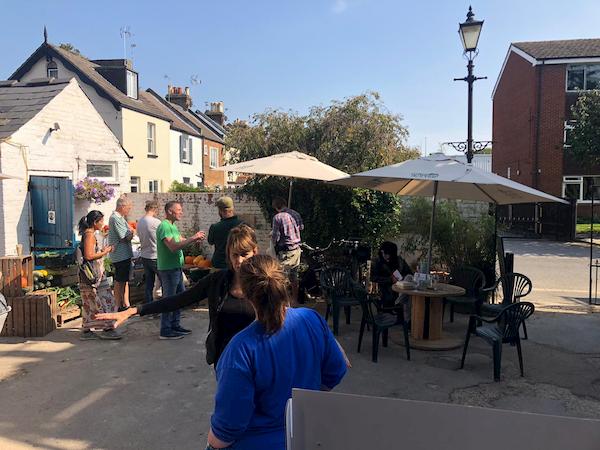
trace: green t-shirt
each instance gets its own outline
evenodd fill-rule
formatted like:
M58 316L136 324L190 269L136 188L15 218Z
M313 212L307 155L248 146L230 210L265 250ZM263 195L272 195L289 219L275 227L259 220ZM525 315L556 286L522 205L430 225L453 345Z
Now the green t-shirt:
M184 257L182 249L176 252L173 252L168 248L164 242L164 238L171 238L176 242L180 242L180 233L176 225L165 219L161 222L156 231L157 241L157 266L158 270L169 270L182 268L184 263Z
M212 259L212 266L215 268L223 269L227 268L226 251L226 246L228 237L230 230L243 222L236 216L232 216L232 217L224 219L210 226L208 236L208 243L215 246L215 250Z

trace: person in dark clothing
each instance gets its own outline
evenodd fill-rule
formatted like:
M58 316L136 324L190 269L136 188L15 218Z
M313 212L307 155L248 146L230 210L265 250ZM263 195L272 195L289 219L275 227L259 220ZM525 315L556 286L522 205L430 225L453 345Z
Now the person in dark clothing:
M398 296L391 288L393 284L399 280L393 273L398 272L403 278L412 273L411 269L403 258L398 255L398 248L395 243L388 241L384 241L379 248L378 257L373 267L371 275L371 281L377 283L381 296L382 305L386 307L393 307L397 302Z
M220 221L211 225L208 234L208 243L215 247L212 259L212 265L214 269L226 269L228 265L226 254L226 248L228 236L231 229L243 223L235 214L233 201L231 197L223 196L216 201Z
M123 311L119 313L96 315L97 319L108 320L115 320L115 328L137 313L141 316L152 314L174 311L185 306L201 301L207 298L209 311L209 331L206 343L206 358L208 364L216 364L232 337L255 320L255 312L253 306L245 297L242 291L239 276L239 272L242 262L258 253L258 249L255 232L251 227L243 224L231 229L227 242L227 254L228 268L209 274L189 289L181 293Z

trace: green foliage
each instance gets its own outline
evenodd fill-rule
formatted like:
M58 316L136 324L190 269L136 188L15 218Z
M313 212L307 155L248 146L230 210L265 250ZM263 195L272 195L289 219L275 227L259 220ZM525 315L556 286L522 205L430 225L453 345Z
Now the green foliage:
M600 163L600 91L590 91L580 96L577 102L572 108L573 118L576 122L572 131L572 138L571 147L569 151L575 158L583 162L587 165Z
M305 117L292 112L268 110L253 117L250 123L236 122L230 127L225 143L232 152L234 162L243 161L293 151L300 151L317 157L320 161L349 173L355 173L419 157L418 151L408 147L405 142L408 132L402 124L400 116L392 114L386 110L377 93L368 93L340 101L335 101L327 106L313 107ZM400 220L400 198L391 194L336 186L317 181L296 179L293 183L292 207L302 215L305 222L304 239L314 245L324 245L333 238L361 237L374 244L397 233ZM271 200L278 196L288 199L289 179L258 176L252 178L244 188L245 192L255 197L267 215L272 217Z
M462 265L477 267L485 273L488 281L493 279L494 273L495 250L494 239L494 218L486 213L475 219L465 218L461 213L455 201L438 201L436 209L436 214L433 232L433 265L446 267L451 270ZM406 201L403 211L401 227L402 231L410 236L403 246L403 251L409 253L416 253L420 259L426 258L429 242L429 233L431 218L431 201L423 198L413 198Z
M169 192L217 192L222 190L216 187L195 187L188 184L177 182L179 181L173 181L169 189Z
M81 53L79 49L78 49L70 43L61 43L60 45L59 43L59 48L63 49L75 54L80 55L81 55Z

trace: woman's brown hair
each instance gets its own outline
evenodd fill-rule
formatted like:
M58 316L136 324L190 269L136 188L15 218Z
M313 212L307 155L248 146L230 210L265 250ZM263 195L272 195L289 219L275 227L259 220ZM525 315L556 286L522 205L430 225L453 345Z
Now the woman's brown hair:
M269 334L275 333L282 328L285 315L285 310L289 303L288 278L282 269L278 261L267 255L257 255L250 258L243 263L240 270L240 279L242 290L247 299L252 303L256 311L258 321L265 327L265 331Z
M245 224L240 224L230 230L228 237L226 249L228 266L231 265L230 255L243 255L256 250L258 246L255 232L251 227Z

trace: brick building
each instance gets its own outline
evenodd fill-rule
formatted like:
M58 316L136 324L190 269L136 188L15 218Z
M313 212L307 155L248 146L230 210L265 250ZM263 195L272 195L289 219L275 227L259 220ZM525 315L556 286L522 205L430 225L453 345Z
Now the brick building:
M590 187L594 184L600 184L600 168L574 160L569 153L569 130L573 125L571 109L581 92L600 89L600 39L580 39L572 40L512 43L509 49L493 92L493 130L494 152L492 167L493 172L559 197L573 198L577 200L579 214L585 215L591 194Z

